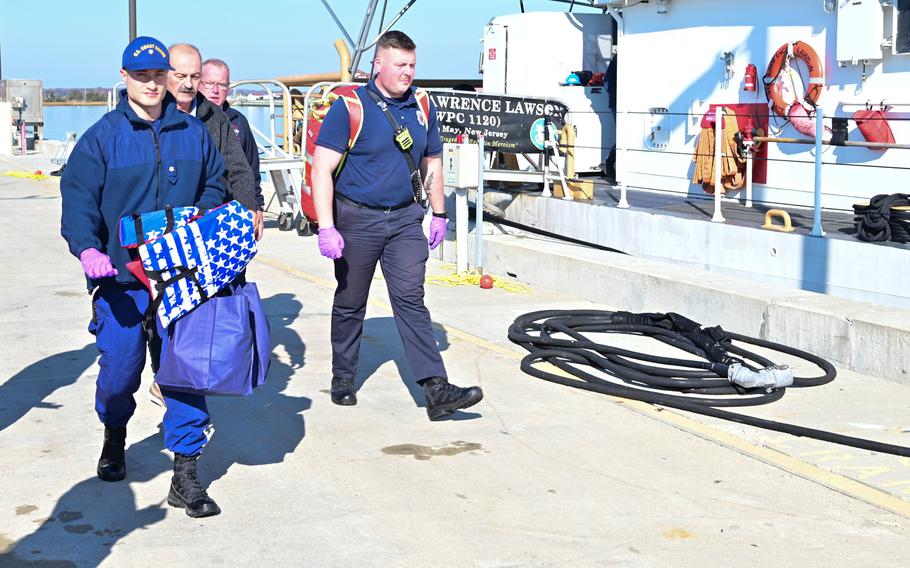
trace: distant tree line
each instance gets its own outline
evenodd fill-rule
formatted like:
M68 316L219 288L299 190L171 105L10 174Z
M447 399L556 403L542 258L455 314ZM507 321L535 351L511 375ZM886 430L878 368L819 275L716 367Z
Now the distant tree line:
M109 88L99 87L94 88L45 88L43 93L44 95L44 102L106 102L108 98ZM266 95L260 90L242 88L235 91L235 95L247 94Z
M107 102L108 94L111 89L98 87L99 88L68 88L44 89L44 102Z

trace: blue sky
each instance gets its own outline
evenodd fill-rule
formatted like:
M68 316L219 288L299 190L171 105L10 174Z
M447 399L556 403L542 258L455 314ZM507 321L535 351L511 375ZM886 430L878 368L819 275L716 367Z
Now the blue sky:
M201 0L137 0L138 35L153 35L167 44L186 41L198 45L204 57L221 57L232 66L232 79L270 78L279 75L337 71L339 62L332 42L342 35L320 0L223 1ZM43 79L45 87L111 87L119 78L120 57L128 39L128 0L0 0L0 49L3 78ZM493 16L520 12L519 0L419 0L395 27L409 34L418 45L418 78L475 78L477 73L483 27ZM329 0L350 35L356 38L368 2L364 0ZM525 11L566 11L568 5L542 0L524 0ZM389 0L386 23L407 1Z

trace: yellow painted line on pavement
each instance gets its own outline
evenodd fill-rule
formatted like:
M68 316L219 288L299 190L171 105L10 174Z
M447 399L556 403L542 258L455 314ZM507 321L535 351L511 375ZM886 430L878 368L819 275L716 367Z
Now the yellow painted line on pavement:
M910 518L910 502L860 482L826 470L770 448L758 446L745 439L728 433L668 409L642 402L617 397L607 396L612 402L700 437L827 487L838 492L900 515ZM524 357L523 353L504 347L464 331L441 324L435 324L444 329L450 338L455 338L514 360L520 360ZM335 282L311 274L269 257L257 255L254 260L331 290L335 288ZM392 308L386 301L370 299L368 303L391 314ZM546 371L575 378L554 366L545 363Z

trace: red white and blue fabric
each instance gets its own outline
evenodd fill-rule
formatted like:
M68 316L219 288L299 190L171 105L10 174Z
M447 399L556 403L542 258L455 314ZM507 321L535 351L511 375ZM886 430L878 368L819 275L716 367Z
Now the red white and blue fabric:
M157 284L151 288L158 319L166 327L233 281L246 267L257 251L254 235L253 214L235 200L210 211L201 217L138 247L139 255L145 275Z
M133 248L156 239L171 230L187 224L194 218L199 216L199 209L195 207L177 207L171 209L173 220L173 226L168 230L168 210L162 210L144 213L138 215L125 216L120 219L119 230L120 243L122 247ZM141 239L137 238L140 229L143 234Z

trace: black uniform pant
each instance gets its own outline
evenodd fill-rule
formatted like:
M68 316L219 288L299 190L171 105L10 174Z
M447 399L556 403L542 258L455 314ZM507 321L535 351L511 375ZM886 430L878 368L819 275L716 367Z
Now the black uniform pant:
M425 211L416 203L391 211L368 209L337 200L336 205L336 226L345 242L342 258L335 260L335 275L337 283L332 312L331 338L333 355L332 368L333 376L353 380L356 375L363 324L369 292L377 261L381 266L391 301L394 317L411 370L416 379L447 376L433 333L430 315L424 304L425 265L428 258L428 244L421 225Z

